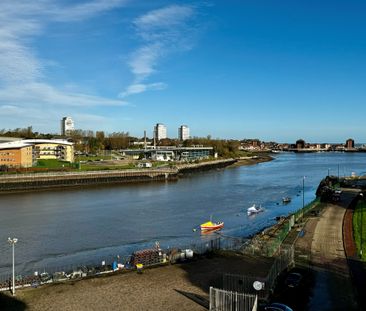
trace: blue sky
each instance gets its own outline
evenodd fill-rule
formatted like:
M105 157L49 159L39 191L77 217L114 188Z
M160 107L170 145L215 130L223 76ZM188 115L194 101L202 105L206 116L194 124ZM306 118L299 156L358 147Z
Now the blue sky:
M366 96L365 92L366 72L366 3L362 1L289 1L285 0L217 1L166 1L90 0L86 1L26 0L1 0L0 5L0 129L33 126L34 130L45 132L59 132L60 119L64 116L73 116L77 128L107 131L126 131L135 136L142 136L145 129L150 136L155 122L167 124L169 137L177 137L177 127L184 123L190 127L192 136L211 136L215 138L257 138L268 141L292 142L300 137L310 142L342 142L351 136L358 142L366 142Z

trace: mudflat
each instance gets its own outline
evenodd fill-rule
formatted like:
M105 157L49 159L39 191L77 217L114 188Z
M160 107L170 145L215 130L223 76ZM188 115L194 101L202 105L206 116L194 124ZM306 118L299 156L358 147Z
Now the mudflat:
M267 258L262 258L232 254L215 255L211 258L200 258L191 262L146 269L140 275L135 271L108 276L91 278L82 280L48 285L37 288L22 289L17 292L17 299L24 307L15 310L154 310L206 310L204 303L208 304L209 286L221 287L223 273L243 274L253 276L266 276L273 261ZM187 296L197 298L202 304L196 302Z

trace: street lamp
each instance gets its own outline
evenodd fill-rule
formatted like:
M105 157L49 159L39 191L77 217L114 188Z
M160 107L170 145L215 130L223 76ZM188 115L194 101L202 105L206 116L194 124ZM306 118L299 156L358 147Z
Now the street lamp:
M361 233L360 242L360 254L362 260L363 250L363 202L364 204L363 199L364 197L362 192L361 191L360 196L362 201L361 206L361 222L360 235Z
M15 259L14 252L15 244L17 243L18 239L16 238L11 239L9 236L8 241L11 245L12 243L12 293L14 297L15 295Z
M305 180L305 176L303 176L302 185L302 189L303 187L302 192L302 218L303 216L305 203L304 205L304 190Z
M328 175L327 175L329 178L330 171L329 167L328 169Z

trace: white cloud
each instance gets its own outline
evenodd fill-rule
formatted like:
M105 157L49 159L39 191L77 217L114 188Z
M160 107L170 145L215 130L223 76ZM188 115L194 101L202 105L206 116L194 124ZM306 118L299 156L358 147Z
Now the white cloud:
M32 45L34 38L41 35L49 23L56 22L75 22L84 20L125 4L127 0L96 0L75 4L63 5L57 0L39 0L35 1L23 0L0 0L0 104L0 124L7 121L1 119L4 115L14 120L27 119L26 123L31 119L35 120L43 118L45 120L51 116L51 108L55 111L53 118L67 107L124 106L126 102L116 99L110 99L91 95L75 91L78 87L74 86L74 90L69 89L63 90L52 85L46 81L45 67L56 64L51 60L44 60L40 58Z
M13 105L3 105L1 106L0 107L0 114L3 116L12 116L16 114L20 114L24 112L24 109L21 108Z
M133 23L135 27L137 35L141 39L142 43L141 47L135 50L128 63L134 76L134 81L122 94L126 96L143 92L154 88L139 88L139 92L132 92L128 90L136 85L143 85L141 83L155 73L159 61L164 57L176 51L186 50L191 48L192 44L191 39L191 35L193 31L190 23L195 14L194 8L190 6L171 5L163 8L151 11L135 19Z
M53 16L54 20L65 22L72 21L78 21L95 16L96 15L123 5L127 3L127 0L96 0L85 3L78 4L67 7L59 7L55 6L50 9L49 13Z
M26 103L29 105L35 104L39 105L58 106L71 106L78 107L82 106L86 107L97 106L121 106L126 105L129 103L119 100L107 99L101 97L72 92L64 92L44 83L33 82L33 83L22 84L9 86L0 90L0 103L8 103L20 105Z
M135 19L134 23L141 35L145 38L145 34L156 30L157 29L162 29L166 30L171 27L180 27L187 22L188 19L194 15L194 11L192 7L188 6L183 6L174 5L151 11L144 15L136 19Z
M119 96L120 97L122 98L133 94L137 94L142 93L149 90L162 90L166 89L167 85L166 84L161 82L156 82L158 83L144 84L141 83L137 84L133 84L129 86L128 87L125 92L120 93Z

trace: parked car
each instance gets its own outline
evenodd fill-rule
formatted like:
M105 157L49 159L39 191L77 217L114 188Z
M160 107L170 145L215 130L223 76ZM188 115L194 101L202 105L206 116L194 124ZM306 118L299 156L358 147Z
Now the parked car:
M268 305L265 307L264 308L265 311L293 311L293 309L292 309L286 305L279 303L270 303L272 304Z
M303 277L300 273L294 272L290 273L289 273L285 280L285 285L288 287L293 288L299 286L300 283Z

